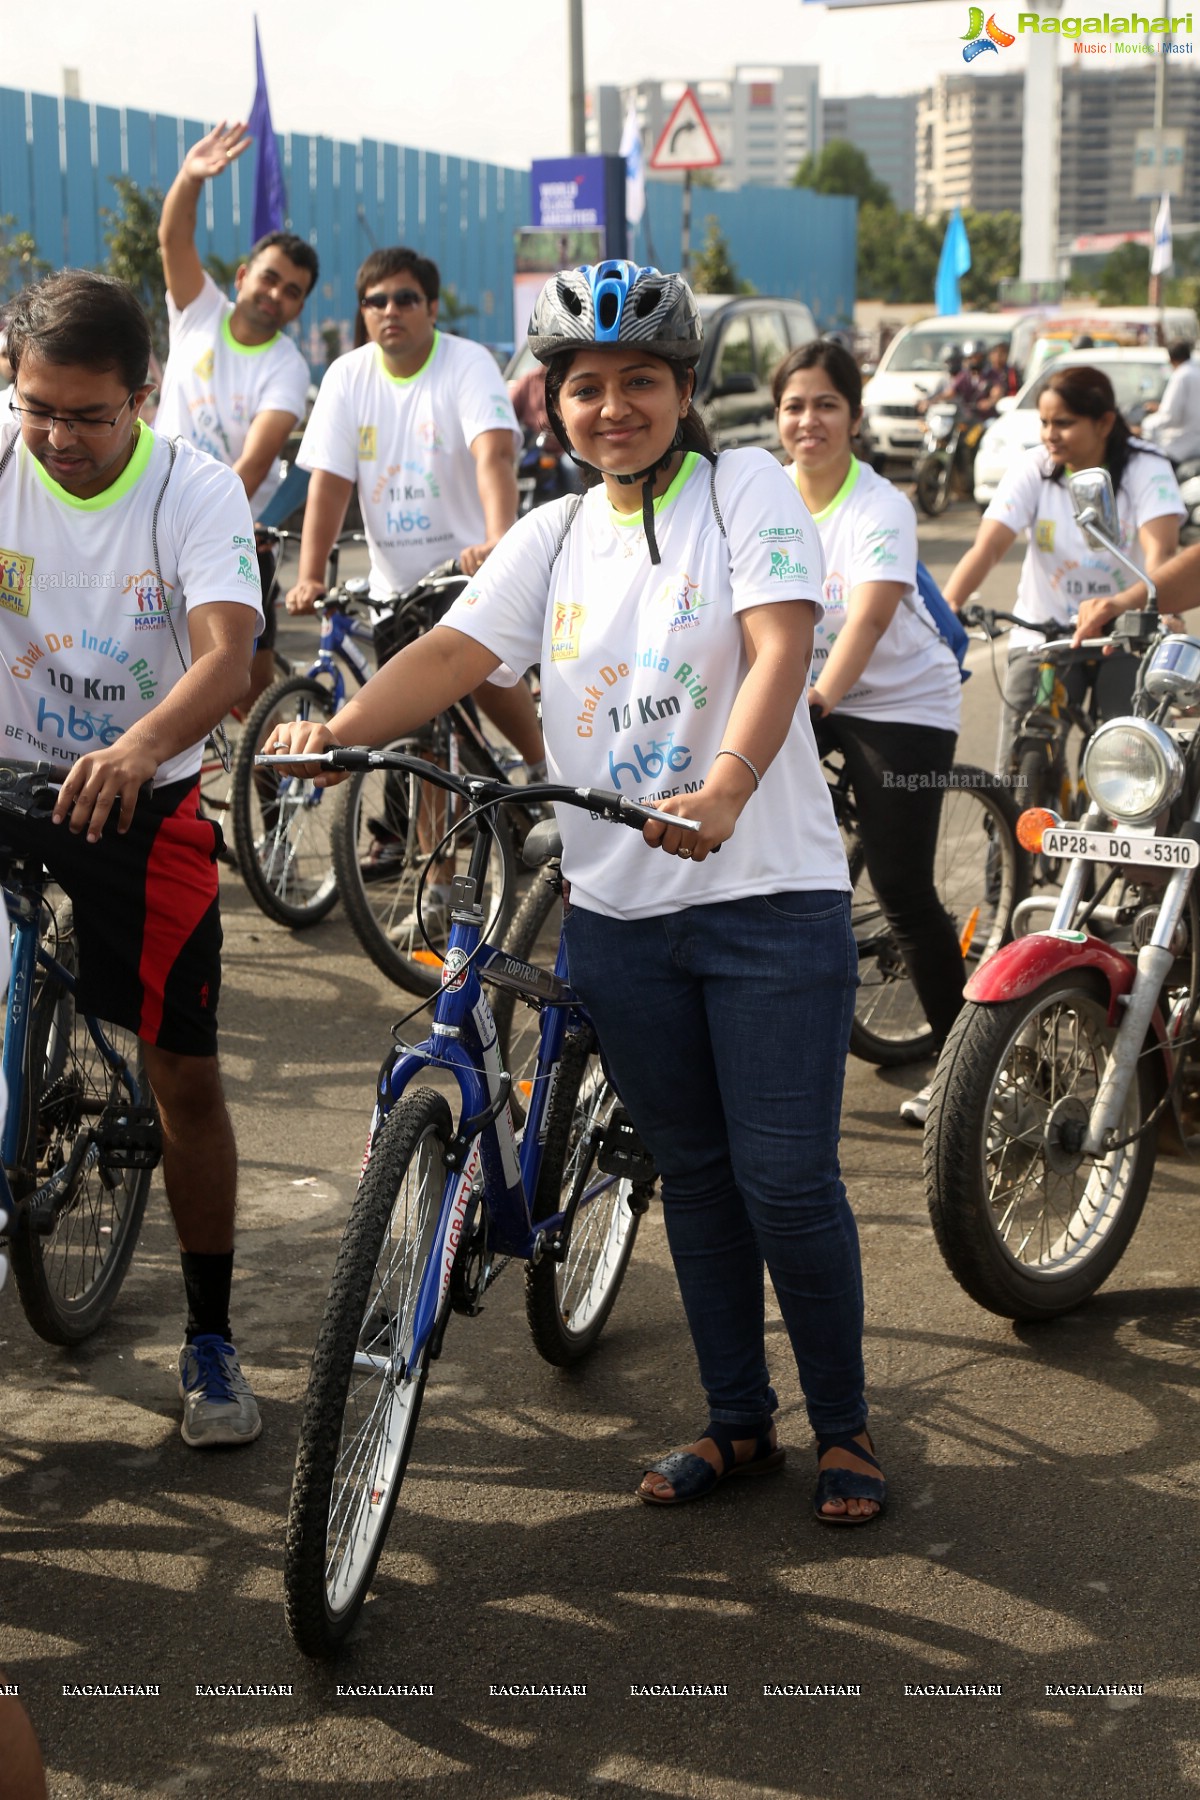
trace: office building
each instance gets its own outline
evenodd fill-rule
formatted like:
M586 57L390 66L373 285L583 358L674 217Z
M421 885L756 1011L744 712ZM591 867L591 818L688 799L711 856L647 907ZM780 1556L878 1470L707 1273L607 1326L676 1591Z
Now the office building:
M619 147L630 91L635 100L647 155L651 154L686 84L695 93L724 161L711 173L715 184L722 188L788 185L802 159L821 145L821 123L818 68L798 65L737 66L730 78L640 82L631 91L599 86L587 95L587 150L592 153L615 153Z
M845 139L862 151L874 176L887 186L898 209L912 212L915 207L916 169L917 94L896 96L871 95L821 99L822 145L836 139Z

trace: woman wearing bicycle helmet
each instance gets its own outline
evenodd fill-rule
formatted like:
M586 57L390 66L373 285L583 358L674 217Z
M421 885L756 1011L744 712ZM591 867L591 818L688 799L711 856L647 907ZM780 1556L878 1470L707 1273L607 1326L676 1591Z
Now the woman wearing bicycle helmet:
M1175 553L1185 511L1171 464L1162 454L1134 439L1117 406L1112 384L1103 371L1084 365L1057 369L1047 379L1038 400L1042 444L1019 457L1004 475L982 520L972 549L962 558L945 586L945 598L959 610L1004 556L1019 532L1026 532L1027 545L1018 581L1015 611L1023 618L1066 624L1086 601L1118 594L1126 588L1127 574L1087 541L1076 522L1065 475L1075 470L1104 466L1112 476L1121 528L1121 547L1150 575ZM996 768L1003 777L1018 723L1034 702L1038 678L1038 659L1027 652L1045 642L1041 632L1016 627L1011 633ZM1065 683L1073 701L1079 703L1092 685L1098 717L1111 717L1128 710L1137 673L1133 659L1112 657L1066 671Z
M788 470L815 521L825 556L824 615L817 628L808 701L819 721L818 743L841 751L852 783L868 874L933 1031L936 1054L962 1005L963 963L956 927L939 901L933 869L946 776L953 765L961 708L958 662L927 613L916 588L917 534L913 507L905 496L853 455L853 439L862 419L861 377L853 357L836 345L817 340L789 353L773 374L776 423L784 449L793 459ZM928 1089L904 1101L900 1116L910 1124L924 1124Z
M565 926L571 977L591 1013L618 1089L659 1168L668 1238L708 1401L709 1419L695 1441L648 1469L636 1493L650 1505L695 1500L729 1477L781 1465L765 1351L763 1262L770 1270L819 1446L815 1514L825 1524L865 1524L883 1508L885 1489L866 1428L859 1242L837 1165L838 1120L856 973L846 865L803 696L821 598L821 546L795 487L768 452L750 448L717 459L691 400L702 330L693 295L681 277L616 261L555 275L538 299L528 337L546 371L550 418L591 485L585 495L546 505L517 522L440 626L391 661L328 727L291 726L292 747L390 742L503 665L518 672L539 661L548 763L556 780L612 789L700 824L695 837L656 820L638 837L565 808L560 824L569 897Z

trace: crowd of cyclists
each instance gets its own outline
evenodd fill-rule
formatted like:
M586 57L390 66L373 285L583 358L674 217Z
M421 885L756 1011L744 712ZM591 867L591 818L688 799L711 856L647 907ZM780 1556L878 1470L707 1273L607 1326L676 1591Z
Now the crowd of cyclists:
M616 1087L658 1167L666 1231L707 1407L701 1431L647 1468L637 1498L660 1507L700 1498L725 1479L782 1466L764 1327L764 1265L783 1315L817 1445L816 1519L861 1527L885 1510L886 1488L867 1421L860 1248L838 1161L839 1112L857 972L847 864L820 758L836 747L851 773L868 874L940 1048L962 1003L962 952L933 880L940 803L961 725L961 670L918 583L916 518L908 498L858 455L862 378L847 349L822 339L790 352L773 375L782 463L762 448L720 452L692 401L702 319L685 278L617 260L560 272L547 282L529 324L550 427L580 469L585 489L518 518L515 459L523 438L501 375L486 349L440 331L438 270L426 257L400 246L373 251L357 274L356 345L328 368L296 459L312 475L289 613L311 612L352 494L358 494L378 601L455 555L470 583L437 624L391 659L333 720L282 725L271 748L295 752L396 740L469 693L537 775L594 788L629 782L661 815L638 839L571 812L561 820L570 978L591 1010ZM185 1441L196 1448L251 1443L262 1427L229 1320L238 1159L215 1053L220 970L219 829L198 808L198 768L206 733L268 680L274 620L262 614L272 555L254 525L278 483L283 446L304 416L308 372L288 332L319 279L316 252L285 232L254 245L227 300L203 268L194 243L199 196L248 146L244 127L220 125L191 150L165 202L160 230L171 343L154 429L139 417L151 395L149 327L132 293L112 278L66 269L21 292L6 324L13 383L0 425L0 614L5 730L17 753L47 756L63 773L52 825L28 826L29 842L75 903L83 1003L138 1032L163 1121L165 1184L179 1239L188 1319L178 1365ZM1013 463L945 590L958 609L1023 533L1016 611L1034 621L1075 618L1080 638L1144 599L1080 534L1063 477L1077 467L1109 469L1125 547L1180 605L1198 553L1176 556L1183 506L1169 459L1126 427L1104 374L1078 365L1050 376L1040 397L1041 444ZM950 371L950 392L982 416L1016 387L1003 345ZM639 733L666 699L676 723L677 777L640 780ZM1033 632L1012 634L997 761L1031 693ZM1100 658L1070 679L1092 684L1102 717L1128 705L1130 660ZM612 709L583 708L602 671ZM540 669L541 721L523 676ZM927 1097L916 1094L902 1111L921 1124Z

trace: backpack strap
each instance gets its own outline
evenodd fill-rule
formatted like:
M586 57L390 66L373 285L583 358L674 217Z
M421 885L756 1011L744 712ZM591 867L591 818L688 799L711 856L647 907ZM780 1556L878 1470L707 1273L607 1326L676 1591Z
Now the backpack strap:
M550 570L552 570L564 545L566 538L577 515L583 503L584 496L580 494L572 495L551 559Z
M727 534L718 502L716 484L717 466L719 459L719 453L710 461L710 496L712 511L722 537L727 539Z
M0 459L0 476L2 476L9 463L14 456L17 444L20 440L20 433L19 428Z

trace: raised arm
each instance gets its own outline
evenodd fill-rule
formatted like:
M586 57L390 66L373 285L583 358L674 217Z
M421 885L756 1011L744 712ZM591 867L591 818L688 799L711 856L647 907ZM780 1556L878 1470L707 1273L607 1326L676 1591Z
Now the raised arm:
M220 174L248 148L251 140L243 124L222 122L190 149L164 201L158 234L167 289L176 308L182 311L197 298L203 286L204 272L195 244L198 201L206 179Z

